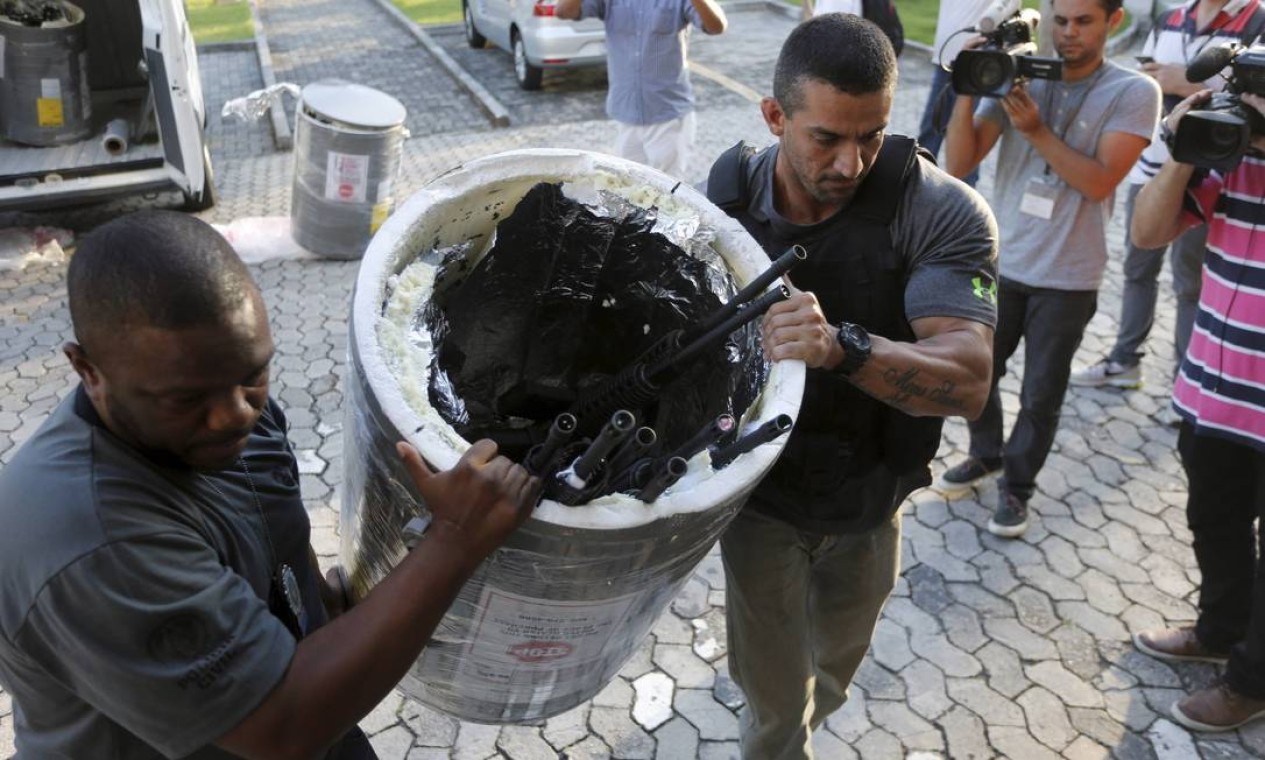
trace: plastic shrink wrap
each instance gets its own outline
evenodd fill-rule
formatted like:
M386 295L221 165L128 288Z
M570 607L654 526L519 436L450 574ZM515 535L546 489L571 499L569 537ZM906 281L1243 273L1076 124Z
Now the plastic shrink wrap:
M769 258L742 228L692 188L644 166L611 157L579 151L525 149L472 161L430 183L391 216L370 244L360 268L353 299L345 405L341 553L357 599L364 596L405 555L403 525L426 512L394 452L394 441L408 439L434 468L450 468L470 445L450 422L455 412L435 407L444 385L437 360L443 337L432 335L423 316L433 302L447 300L493 243L497 226L538 182L561 183L564 194L610 211L613 205L653 210L655 227L699 259L710 260L728 291L751 281L769 266ZM466 586L400 687L430 707L464 720L488 723L534 722L568 710L599 692L629 659L782 448L785 436L746 452L718 472L711 467L706 450L690 459L687 474L650 504L618 492L573 507L543 500L527 523L483 564ZM748 405L733 410L745 430L798 410L805 372L801 362L764 363L754 339L739 347L729 344L733 363L756 362L763 380Z

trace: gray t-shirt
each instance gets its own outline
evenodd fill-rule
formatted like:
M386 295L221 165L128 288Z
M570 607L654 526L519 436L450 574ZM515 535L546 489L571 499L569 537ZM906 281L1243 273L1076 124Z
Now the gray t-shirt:
M956 317L996 326L996 312L994 283L998 236L996 223L986 201L970 187L948 175L925 158L919 157L905 186L903 196L892 223L892 240L895 251L904 258L908 277L905 293L905 313L908 320L930 317ZM785 219L774 207L773 174L779 148L776 144L752 158L749 212L759 221L768 221L776 239L790 242L815 239L823 230L846 219L848 209L812 226L797 225Z
M270 505L292 506L299 492L283 430L258 425L243 456L265 507L241 492L247 481L220 473L202 476L183 466L166 467L143 455L75 412L76 393L67 398L0 473L0 683L13 696L19 757L118 758L230 757L209 745L251 713L284 677L297 641L266 604L276 551L262 529L263 512L273 524Z
M1002 126L993 204L1001 232L999 275L1030 286L1066 290L1095 290L1100 286L1107 260L1106 229L1114 203L1114 192L1100 202L1090 201L1048 168L1045 160L1010 123L998 98L984 98L975 115ZM1108 132L1127 133L1150 139L1159 115L1160 91L1154 80L1106 60L1098 73L1073 83L1034 80L1028 84L1029 93L1041 111L1043 121L1072 148L1093 157L1101 137ZM1054 202L1048 219L1021 210L1021 204L1033 181L1044 182Z

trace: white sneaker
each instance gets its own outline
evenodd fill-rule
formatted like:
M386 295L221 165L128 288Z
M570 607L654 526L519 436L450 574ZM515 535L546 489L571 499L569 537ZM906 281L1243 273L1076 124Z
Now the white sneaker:
M1173 408L1171 405L1166 405L1156 416L1158 422L1168 427L1175 428L1180 428L1183 418Z
M1108 359L1103 359L1097 363L1074 371L1070 375L1069 382L1073 385L1087 387L1101 387L1106 386L1129 389L1136 389L1142 386L1141 370L1140 365L1127 366Z

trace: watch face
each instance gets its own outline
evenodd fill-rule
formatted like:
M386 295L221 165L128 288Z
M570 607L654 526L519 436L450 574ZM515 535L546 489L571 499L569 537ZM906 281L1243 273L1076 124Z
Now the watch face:
M849 323L846 323L840 327L839 334L839 340L845 350L868 349L870 342L869 335L867 331L857 325Z
M844 323L839 328L836 339L844 350L844 359L837 368L838 372L848 375L855 371L865 364L869 357L871 348L871 342L869 334L865 329L857 325L849 323Z

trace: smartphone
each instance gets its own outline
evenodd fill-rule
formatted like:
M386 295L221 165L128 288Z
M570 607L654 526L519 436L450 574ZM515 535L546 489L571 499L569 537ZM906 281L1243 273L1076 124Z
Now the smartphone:
M1141 65L1151 64L1155 62L1153 57L1150 56L1140 55L1135 56L1135 60Z

